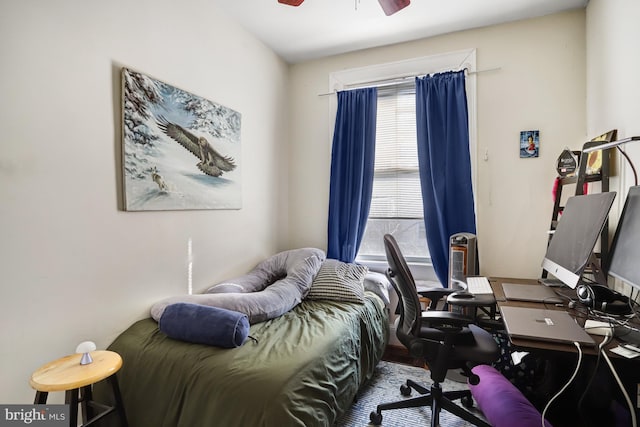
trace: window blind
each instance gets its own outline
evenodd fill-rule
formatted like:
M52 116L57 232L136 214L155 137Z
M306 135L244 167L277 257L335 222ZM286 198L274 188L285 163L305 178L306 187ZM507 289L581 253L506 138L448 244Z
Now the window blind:
M375 168L372 199L369 217L373 219L393 218L404 219L416 219L423 218L423 211L418 166L416 128L415 97L415 82L410 82L392 86L378 88L378 101Z

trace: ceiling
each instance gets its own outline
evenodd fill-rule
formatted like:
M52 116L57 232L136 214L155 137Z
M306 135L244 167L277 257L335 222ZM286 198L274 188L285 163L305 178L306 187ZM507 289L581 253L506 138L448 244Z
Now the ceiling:
M377 0L307 0L298 7L286 6L274 0L212 0L235 21L263 42L290 64L326 56L433 36L463 30L545 15L576 8L584 8L589 0L413 0L409 6L390 16L385 15Z

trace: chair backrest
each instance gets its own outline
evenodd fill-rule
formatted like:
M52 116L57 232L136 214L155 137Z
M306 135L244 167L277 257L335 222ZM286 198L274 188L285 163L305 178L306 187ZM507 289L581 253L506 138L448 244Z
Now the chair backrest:
M427 314L423 315L414 279L394 237L388 234L384 236L385 250L389 266L387 276L399 296L400 318L396 330L397 337L413 357L423 358L429 367L432 380L439 383L443 381L449 369L461 368L470 379L477 380L469 368L468 362L479 363L492 363L498 356L497 344L490 334L474 325L470 325L472 320L454 312L432 310ZM476 334L481 338L480 345L476 340Z
M387 275L394 288L399 295L399 302L401 306L400 320L398 325L397 334L399 339L403 342L403 335L408 338L414 335L420 327L420 323L422 308L420 304L414 279L412 274L404 258L394 237L387 233L384 237L385 250L389 268Z

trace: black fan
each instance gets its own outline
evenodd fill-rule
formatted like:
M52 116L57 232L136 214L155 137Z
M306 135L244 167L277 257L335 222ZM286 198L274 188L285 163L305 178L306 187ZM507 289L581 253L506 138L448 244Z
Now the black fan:
M408 6L410 4L410 0L378 0L385 14L388 16L393 14ZM284 4L292 6L298 6L302 4L304 0L278 0L278 2Z

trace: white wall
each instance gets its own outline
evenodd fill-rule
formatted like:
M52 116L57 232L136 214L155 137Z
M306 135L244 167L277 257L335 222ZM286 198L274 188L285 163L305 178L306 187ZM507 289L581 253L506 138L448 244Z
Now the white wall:
M640 40L637 24L640 14L640 2L633 0L591 0L587 8L586 18L587 30L586 34L587 46L587 130L589 135L598 135L612 129L618 129L618 139L640 135L640 79L637 74L640 69L640 51L638 47ZM622 156L617 155L617 174L612 180L611 190L618 191L616 209L612 209L610 225L611 233L614 228L629 186L634 185L633 174ZM640 169L640 143L636 142L623 146L639 171Z
M640 52L638 45L640 38L637 28L637 22L640 15L640 2L633 0L591 0L588 6L586 15L587 31L587 129L590 134L599 134L614 128L618 129L618 138L640 135L640 80L637 73L640 68ZM636 148L637 145L627 145L628 149Z
M286 187L287 171L286 143L288 66L266 47L220 13L206 0L154 0L91 2L76 0L3 0L0 4L1 111L0 192L0 269L2 276L0 295L0 403L30 403L34 395L28 384L30 373L44 363L75 351L76 344L90 338L102 349L133 321L147 316L150 305L161 298L187 292L187 239L193 238L195 291L247 270L286 243ZM127 213L120 210L120 66L127 66L242 113L243 209L230 211L186 211Z
M4 272L0 292L0 403L26 403L34 399L27 378L42 363L72 352L80 341L92 338L102 349L133 321L146 315L150 304L165 296L186 292L186 239L194 239L194 290L244 271L276 250L300 246L326 247L326 233L331 127L328 98L316 95L327 91L330 71L476 47L479 70L502 66L502 70L478 75L478 139L480 159L487 149L490 160L479 163L478 224L483 275L538 277L552 205L551 192L556 157L566 145L575 150L589 137L617 127L620 137L640 134L638 117L639 81L634 75L640 65L634 21L640 14L640 4L634 0L591 0L586 12L577 11L353 53L295 65L288 73L286 64L204 0L148 0L89 3L78 0L0 0L1 113L0 190L0 271ZM129 213L120 211L120 66L127 66L231 108L242 113L243 208L238 211L200 211ZM541 158L520 161L517 148L519 130L541 129ZM640 144L630 148L640 158Z
M481 273L493 276L538 278L541 272L540 264L545 251L553 203L551 194L557 157L566 146L577 150L585 140L585 11L582 9L540 18L445 35L413 42L341 55L294 65L291 70L291 134L290 203L289 208L291 247L304 243L326 248L326 228L329 181L331 132L334 119L329 112L330 98L316 96L327 91L329 74L334 71L400 60L477 47L477 70L501 67L499 71L483 73L477 76L478 142L479 159L488 153L488 160L478 164L477 211ZM536 159L519 159L519 131L539 129L541 141L540 157Z

